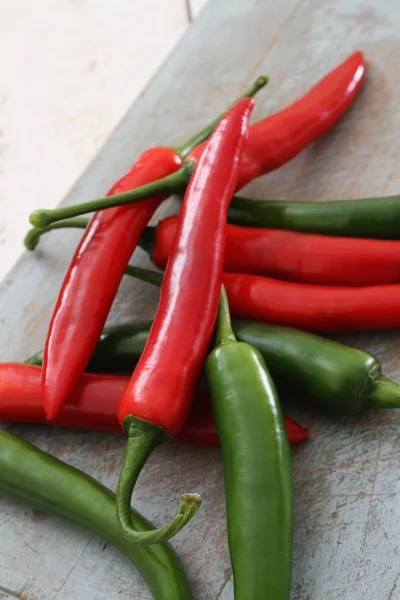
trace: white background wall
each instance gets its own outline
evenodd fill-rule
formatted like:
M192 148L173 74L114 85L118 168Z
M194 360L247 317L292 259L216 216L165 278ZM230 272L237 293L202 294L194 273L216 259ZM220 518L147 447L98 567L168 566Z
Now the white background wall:
M28 215L34 208L56 206L65 195L189 25L188 11L195 18L207 0L192 0L189 9L186 0L33 0L0 0L0 281L23 251L22 239L29 226Z

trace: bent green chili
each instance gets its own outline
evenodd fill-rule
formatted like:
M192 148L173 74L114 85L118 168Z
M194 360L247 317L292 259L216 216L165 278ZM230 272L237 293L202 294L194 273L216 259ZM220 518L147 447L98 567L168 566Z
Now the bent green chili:
M0 430L0 492L4 493L36 507L67 519L90 530L115 546L130 559L143 576L155 600L192 600L192 594L181 563L169 543L162 543L152 546L128 544L121 534L116 519L115 494L87 475L28 443L7 432ZM145 518L132 509L132 520L138 531L147 531L154 528Z
M228 222L244 226L274 228L309 233L316 233L336 236L387 239L400 239L400 195L388 197L318 202L287 201L283 200L255 199L237 196L233 197L228 213Z
M232 564L235 600L259 600L266 597L275 600L288 600L290 596L292 565L293 523L293 490L290 451L279 401L274 384L261 354L252 345L237 341L231 327L227 298L223 288L220 304L216 330L215 347L205 362L205 372L211 393L214 414L223 456L229 546Z
M233 328L237 338L255 346L262 354L279 389L288 388L303 399L329 414L344 415L355 414L368 409L400 408L400 386L382 375L380 362L372 355L364 351L321 336L293 328L250 321L233 320ZM119 372L130 371L143 350L152 321L145 321L113 326L104 330L88 369L94 372L114 371ZM32 364L41 364L41 352L26 361Z

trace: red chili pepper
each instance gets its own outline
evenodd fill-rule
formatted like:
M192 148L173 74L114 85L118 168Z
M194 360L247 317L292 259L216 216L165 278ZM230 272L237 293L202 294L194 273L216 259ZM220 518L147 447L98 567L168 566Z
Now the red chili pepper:
M387 284L367 286L341 286L313 285L283 281L263 276L237 273L224 273L223 280L228 296L233 317L270 322L312 331L334 332L400 328L400 284ZM163 275L157 272L129 265L129 275L157 286L162 286Z
M176 435L187 420L194 391L210 342L216 317L221 286L224 251L226 214L237 180L240 156L247 131L248 118L255 101L246 99L235 105L221 121L208 143L196 167L184 197L176 236L162 285L159 306L144 350L121 400L118 411L119 421L128 432L128 440L117 491L117 518L121 528L132 542L153 543L170 537L179 531L197 510L201 499L196 495L183 495L177 516L164 528L140 535L133 529L130 514L130 505L132 490L142 467L155 446L168 437Z
M88 208L86 212L97 211L91 220L73 258L58 297L49 328L44 353L43 380L44 404L48 420L53 419L69 396L80 375L84 370L91 356L105 322L115 296L125 268L145 226L162 200L171 193L168 186L159 193L152 193L148 190L143 196L146 200L132 205L116 206L112 209L100 211L96 208ZM159 180L169 179L170 187L174 181L178 187L187 182L192 169L191 162L186 162L180 170L180 178L175 179L177 170L182 166L182 157L186 157L192 148L210 135L219 121L219 117L175 149L162 147L154 148L143 153L127 174L112 187L107 196L125 194ZM240 98L253 97L267 82L269 77L259 76ZM58 208L54 212L61 212L73 207Z
M287 282L256 275L225 273L223 279L228 295L232 313L236 317L258 320L292 326L305 330L329 332L354 331L400 328L400 284L393 284L352 287L315 285Z
M70 398L61 411L55 422L57 426L123 432L117 418L117 409L119 400L129 381L129 377L113 375L101 375L84 373L80 378ZM41 393L41 368L37 366L17 363L0 363L0 420L7 420L15 422L32 422L41 423L46 422ZM174 441L179 443L206 446L219 446L219 440L213 416L209 393L205 387L199 387L196 392L192 411L187 422ZM308 431L288 417L284 417L290 444L302 441L308 437Z
M365 73L365 60L362 52L357 51L349 57L310 89L308 93L284 109L250 126L248 138L243 152L240 167L237 190L257 177L279 167L293 158L302 150L313 141L329 130L333 125L351 105L359 90L363 81ZM188 158L198 159L204 149L204 144L200 144L190 153Z
M43 391L45 412L49 420L54 419L71 393L79 377L84 370L93 352L102 330L126 267L144 228L165 196L159 196L138 203L97 212L93 216L75 253L61 288L51 320L44 350L43 373ZM158 146L144 152L126 175L111 188L108 195L113 195L145 184L174 172L182 165L182 159L173 149ZM101 289L99 289L99 272L101 276Z
M315 284L357 286L400 282L400 242L396 240L383 240L352 238L300 233L281 230L243 227L227 224L226 233L226 246L224 268L226 272L246 273L264 275L284 280ZM146 227L139 244L147 250L156 266L162 269L166 266L176 231L178 216L172 216L162 220L156 227Z

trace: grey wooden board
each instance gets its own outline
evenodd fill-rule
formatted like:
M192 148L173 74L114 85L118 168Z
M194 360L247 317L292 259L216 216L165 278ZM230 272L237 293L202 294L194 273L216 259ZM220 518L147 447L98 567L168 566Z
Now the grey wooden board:
M67 204L100 196L128 168L142 149L156 143L174 144L203 125L261 71L271 74L269 87L259 95L254 119L284 106L355 49L364 48L369 62L368 80L357 104L332 132L279 171L252 183L248 191L259 196L318 199L357 197L399 192L400 72L400 4L395 0L282 0L278 3L259 0L215 0L206 8L68 195ZM310 441L292 450L296 501L295 547L292 600L395 600L400 598L399 568L400 537L399 430L396 411L366 414L360 418L335 420L292 406L289 413L310 428ZM0 598L34 600L80 600L149 599L149 592L133 568L119 553L83 530L5 498L0 498ZM203 496L203 507L190 525L175 538L174 545L183 560L197 600L232 599L232 581L225 525L222 463L219 450L166 445L155 452L142 474L134 498L134 505L157 524L164 524L174 511L181 492L197 491ZM47 326L62 278L80 234L66 231L43 238L36 253L23 256L0 289L0 360L22 360L43 345ZM6 428L94 476L115 490L125 442L117 435L4 424ZM114 323L153 315L157 301L157 291L144 284L124 279L109 321ZM376 354L382 361L385 372L400 383L400 339L397 332L348 335L347 340ZM140 250L134 260L143 265L148 264ZM159 215L171 209L163 206Z

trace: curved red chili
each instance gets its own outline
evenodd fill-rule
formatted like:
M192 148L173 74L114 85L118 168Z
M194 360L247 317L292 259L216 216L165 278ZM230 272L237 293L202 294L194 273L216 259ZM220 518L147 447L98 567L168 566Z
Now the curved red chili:
M96 212L89 223L74 255L60 290L49 327L44 351L43 374L43 391L45 412L49 420L54 419L69 396L94 351L126 267L144 228L165 196L159 196L134 204ZM182 164L182 159L173 149L158 146L144 152L126 175L111 188L108 195L113 195L145 184L176 171ZM101 292L97 289L101 272Z
M311 331L334 332L400 328L400 284L392 284L354 287L313 285L288 282L255 275L232 273L225 273L223 279L227 291L232 313L235 317L258 320L292 326Z
M212 335L217 311L222 278L225 236L226 214L237 180L240 156L247 131L248 118L255 101L247 99L236 104L221 121L208 143L197 165L184 197L176 236L163 281L158 309L144 350L119 404L118 417L129 436L117 491L117 518L122 529L131 541L154 543L177 533L198 509L200 499L196 496L185 496L176 517L165 527L144 536L134 531L130 519L130 503L132 490L143 465L155 446L168 437L176 435L187 419L195 386L199 377Z
M233 225L227 225L224 270L228 272L246 273L264 275L284 280L315 284L357 286L400 282L400 242L396 240L382 240L341 237L293 232L281 230L244 227ZM147 227L139 242L149 253L157 267L164 269L166 265L177 227L177 216L172 216L162 220L156 227Z
M313 285L283 281L263 276L237 273L223 273L223 283L227 291L232 315L238 318L250 319L291 326L311 331L336 332L400 328L400 284L388 284L365 286L341 286ZM161 273L129 265L129 275L161 287L163 277Z
M302 97L294 102L285 109L271 115L249 127L249 135L242 156L238 181L237 190L257 177L279 167L293 158L310 143L330 129L349 107L358 93L364 78L366 65L364 56L361 51L357 51L324 77ZM188 158L198 159L205 145L201 144L190 153Z
M129 381L129 377L113 375L101 375L84 373L80 378L70 397L55 421L55 425L68 427L121 432L123 431L118 421L117 410L119 400ZM18 363L0 363L0 420L7 420L15 422L46 422L41 393L41 367ZM199 387L196 392L191 413L183 428L173 441L180 443L207 446L219 446L219 440L213 416L209 393L206 387ZM293 444L305 440L308 435L308 430L302 427L290 418L285 416L285 421L289 442Z
M362 52L357 51L322 79L304 96L286 108L252 125L249 130L249 140L245 147L240 167L237 189L241 188L255 178L277 168L290 160L308 145L328 130L350 106L359 90L365 75L365 61ZM187 185L192 163L197 162L204 149L204 144L199 144L187 154L189 161L185 163L180 172L155 181L150 189L146 186L126 192L112 199L104 198L50 210L40 209L33 212L29 220L35 228L45 228L62 219L69 219L89 212L140 201L147 197L166 193L170 194L175 193L181 194Z

